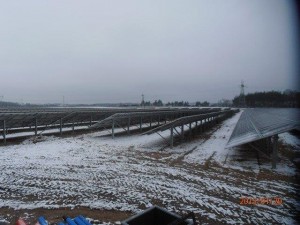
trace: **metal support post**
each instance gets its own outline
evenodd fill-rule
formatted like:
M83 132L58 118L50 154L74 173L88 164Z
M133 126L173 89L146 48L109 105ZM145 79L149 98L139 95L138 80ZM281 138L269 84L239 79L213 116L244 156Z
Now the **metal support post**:
M35 136L37 136L37 118L35 118Z
M92 126L92 114L90 117L90 126Z
M75 128L74 125L74 121L72 124L72 132L74 133Z
M277 134L273 136L273 145L272 160L272 169L276 169L276 164L278 160L278 136Z
M160 125L160 114L158 117L158 125Z
M202 120L201 118L200 125L200 131L202 134L203 129L203 125Z
M152 115L150 118L150 128L152 128Z
M170 145L172 149L173 147L173 127L171 127L170 132L171 133L170 138Z
M6 122L7 121L3 120L3 139L5 145L6 143Z
M142 131L142 116L140 119L140 131Z
M267 137L266 140L267 152L270 153L271 151L271 137Z
M112 139L114 139L114 132L115 122L113 118L112 123Z
M60 120L60 135L62 135L62 117Z
M192 124L190 122L189 127L189 134L191 137L192 131Z
M127 134L130 134L130 125L131 119L129 115L128 119L127 130Z
M181 125L181 141L183 141L184 137L184 125Z

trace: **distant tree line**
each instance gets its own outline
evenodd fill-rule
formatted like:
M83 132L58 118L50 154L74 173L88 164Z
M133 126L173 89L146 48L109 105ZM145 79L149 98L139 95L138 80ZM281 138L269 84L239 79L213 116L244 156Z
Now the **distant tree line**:
M206 101L202 102L198 101L194 104L192 104L187 101L181 101L167 102L165 105L160 99L158 100L153 101L155 102L147 101L141 102L141 106L166 106L181 107L185 107L194 106L198 107L205 106L209 106L210 104L210 103Z
M0 107L19 107L20 105L20 104L12 102L0 101Z
M160 100L156 100L152 103L149 101L145 101L143 102L142 100L141 106L163 106L164 105L162 101Z
M206 107L210 105L210 103L206 101L202 102L198 101L195 103L195 106L200 107L198 106L202 106Z
M246 95L245 96L245 102L247 107L291 107L295 108L296 107L300 108L300 92L288 90L287 90L283 92L274 91L266 92L260 92L250 93ZM240 106L240 96L236 96L233 100L233 105L236 106Z
M190 106L190 103L187 101L175 101L173 102L169 102L165 105L168 106L173 106L186 107Z

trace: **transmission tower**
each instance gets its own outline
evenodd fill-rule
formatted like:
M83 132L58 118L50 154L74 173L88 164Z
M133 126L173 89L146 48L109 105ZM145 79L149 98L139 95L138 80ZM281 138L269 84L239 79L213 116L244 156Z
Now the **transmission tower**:
M244 90L246 86L245 86L243 81L241 81L240 90L239 105L242 107L246 107L245 94Z
M142 94L142 102L141 103L142 107L145 107L144 96L144 94Z

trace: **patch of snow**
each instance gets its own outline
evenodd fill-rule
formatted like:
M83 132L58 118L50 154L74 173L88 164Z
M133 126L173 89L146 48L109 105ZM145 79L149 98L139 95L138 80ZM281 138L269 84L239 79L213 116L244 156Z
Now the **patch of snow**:
M297 136L290 134L292 133L286 132L285 133L279 134L279 140L280 140L287 144L291 146L296 150L300 150L300 140Z
M211 137L199 146L198 146L196 150L186 156L184 160L188 162L192 162L196 163L203 164L210 158L219 163L222 164L224 163L229 150L225 148L228 141L234 129L234 128L242 113L243 112L239 112L231 118L224 121L219 129L213 133L212 133Z

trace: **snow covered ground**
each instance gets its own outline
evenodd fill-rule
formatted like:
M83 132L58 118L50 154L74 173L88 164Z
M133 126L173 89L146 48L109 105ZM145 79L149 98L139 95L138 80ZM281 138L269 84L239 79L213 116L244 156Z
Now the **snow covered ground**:
M280 140L289 145L293 148L291 149L299 150L300 148L300 139L295 136L290 134L291 133L286 132L286 133L279 134L279 140Z
M229 119L216 131L211 134L210 138L200 145L197 145L197 149L190 154L189 154L185 157L185 161L190 162L200 163L203 164L209 158L220 163L224 164L226 160L226 158L230 150L229 150L225 148L227 143L236 124L237 123L242 112L239 112L238 114L233 117Z
M218 126L191 141L176 146L172 149L162 147L164 143L158 134L148 135L117 136L113 141L105 131L92 133L70 138L46 137L41 142L33 143L33 139L28 139L19 145L0 146L0 221L10 221L12 216L3 213L7 207L17 210L25 210L27 217L34 209L43 208L55 209L65 207L72 209L79 207L86 207L97 209L138 212L150 206L156 204L178 213L188 210L195 212L198 218L205 224L291 224L295 222L295 217L300 210L299 197L299 186L293 176L298 172L293 165L283 161L275 171L271 170L270 162L262 162L259 166L256 160L256 156L253 150L253 158L248 151L247 159L239 159L244 153L239 149L225 149L226 144L239 117L239 113ZM271 198L280 197L283 201L283 205L268 205L264 204L250 205L240 205L240 197L260 198L264 197ZM160 134L168 138L169 131Z

